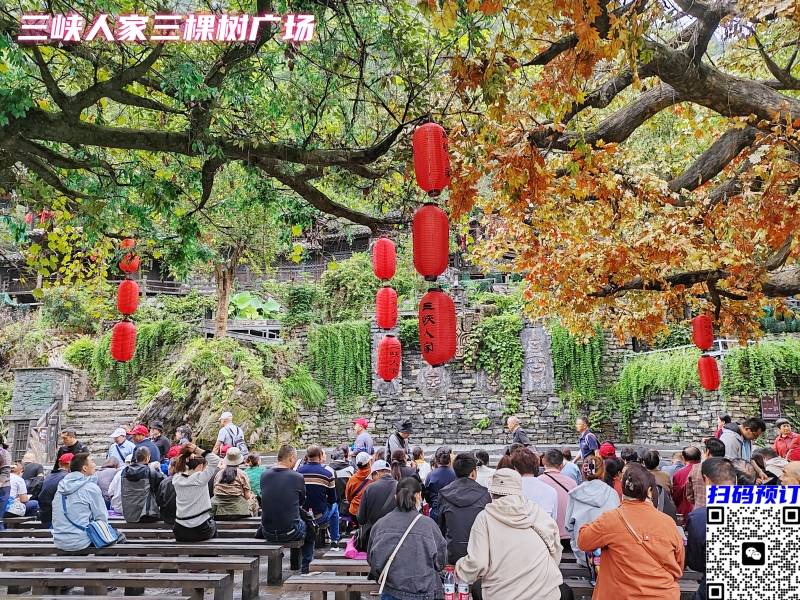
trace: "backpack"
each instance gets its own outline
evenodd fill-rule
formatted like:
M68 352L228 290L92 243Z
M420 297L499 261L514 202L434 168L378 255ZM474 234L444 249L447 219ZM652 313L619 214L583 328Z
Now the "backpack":
M231 424L224 427L225 437L227 439L229 438L231 443L227 445L238 447L243 456L247 455L249 452L248 448L244 440L243 430L235 425ZM234 428L233 431L229 428Z

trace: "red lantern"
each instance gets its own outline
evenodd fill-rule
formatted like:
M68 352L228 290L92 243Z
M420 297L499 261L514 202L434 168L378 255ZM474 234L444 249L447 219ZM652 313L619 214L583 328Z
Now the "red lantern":
M413 259L415 268L425 279L433 281L447 269L449 258L449 224L447 214L435 204L425 204L416 211L413 217L412 227Z
M432 196L438 195L442 190L448 186L451 177L449 162L447 137L443 128L435 123L427 123L415 129L412 140L414 167L417 183L425 192Z
M456 355L456 316L455 307L452 299L440 289L433 289L424 295L420 302L418 319L420 346L424 360L434 367L447 363Z
M395 327L397 323L398 313L398 296L396 291L390 287L386 286L379 289L376 295L376 305L375 309L377 326L382 329L391 329Z
M136 326L130 321L124 320L117 323L113 328L110 345L110 351L113 358L119 362L126 362L131 360L135 352L136 344Z
M389 238L380 238L375 243L372 250L372 266L374 274L378 279L385 280L391 279L395 275L397 262L395 245Z
M131 253L124 255L119 264L119 268L124 272L129 274L137 272L140 266L140 260L139 256Z
M720 375L717 362L712 356L704 355L698 359L698 373L701 385L706 391L714 391L720 388Z
M132 250L136 245L136 240L135 240L131 238L125 238L127 239L123 239L120 243L120 248L125 249Z
M713 321L709 315L703 314L692 319L692 339L694 344L701 350L705 351L711 348L714 342Z
M391 381L399 375L400 370L402 350L400 341L394 335L385 335L379 343L377 353L377 373L379 377L385 381Z
M139 300L139 286L135 281L127 279L121 282L118 289L118 294L117 305L119 312L125 315L131 315L136 312Z

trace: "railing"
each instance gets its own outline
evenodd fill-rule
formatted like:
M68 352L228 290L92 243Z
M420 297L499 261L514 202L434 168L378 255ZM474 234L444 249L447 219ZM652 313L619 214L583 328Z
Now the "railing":
M721 358L725 353L734 348L741 347L741 342L737 339L719 338L714 340L713 349L705 353L715 357ZM683 350L696 348L695 344L690 344L667 348L652 350L644 352L627 352L624 356L624 363L631 359L652 354L673 352ZM746 345L752 345L756 343L754 340L748 340Z
M227 336L232 338L251 342L260 343L281 344L281 322L273 320L257 320L229 319L227 325ZM200 331L206 334L214 334L216 327L216 323L214 319L203 319L200 324Z

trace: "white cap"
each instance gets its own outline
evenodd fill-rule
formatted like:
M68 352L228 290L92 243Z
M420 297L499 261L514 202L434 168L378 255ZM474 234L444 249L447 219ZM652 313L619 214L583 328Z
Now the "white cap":
M357 466L363 467L369 464L371 459L371 455L366 452L359 452L356 457L355 462Z
M385 460L379 460L374 462L371 468L371 474L381 471L387 471L391 470L389 466Z
M126 436L127 432L125 428L119 427L118 426L109 437L113 439L122 436Z
M225 411L220 415L219 419L220 421L233 418L233 416L231 412Z

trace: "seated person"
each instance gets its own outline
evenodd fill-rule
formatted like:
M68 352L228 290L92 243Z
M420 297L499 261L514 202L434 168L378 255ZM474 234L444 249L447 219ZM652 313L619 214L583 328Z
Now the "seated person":
M255 503L255 497L252 493L247 475L238 467L244 461L241 452L237 447L230 447L227 452L223 462L224 468L216 473L214 480L213 497L211 501L216 520L235 520L257 515L257 507Z
M154 469L150 464L151 453L146 446L138 446L134 452L131 464L123 468L120 475L119 495L123 518L129 523L140 522L154 522L160 520L160 513L157 498L157 492L164 476L160 469L160 465L156 463ZM112 506L115 501L112 497Z

